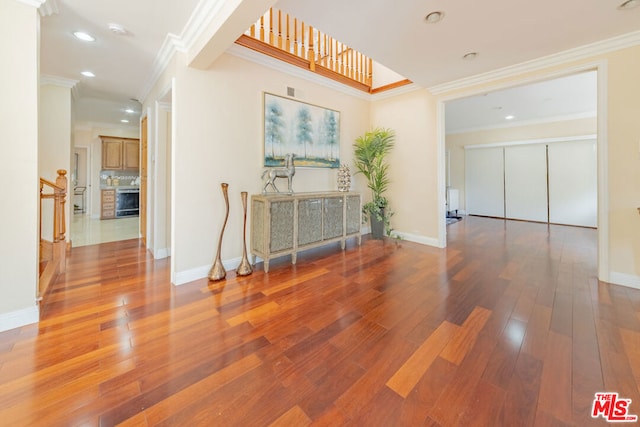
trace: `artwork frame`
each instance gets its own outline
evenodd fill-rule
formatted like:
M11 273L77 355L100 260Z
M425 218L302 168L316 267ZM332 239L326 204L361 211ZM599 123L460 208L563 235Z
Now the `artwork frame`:
M279 167L284 165L284 156L289 153L295 154L295 167L324 168L338 168L340 164L340 111L273 94L264 91L263 96L263 163L265 167Z

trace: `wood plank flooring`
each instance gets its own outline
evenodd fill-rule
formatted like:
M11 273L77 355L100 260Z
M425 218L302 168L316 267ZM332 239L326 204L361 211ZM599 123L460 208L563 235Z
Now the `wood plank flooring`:
M337 245L301 254L295 267L285 258L274 260L268 275L259 267L251 276L235 277L231 271L221 283L201 280L178 287L170 285L168 260L154 261L136 239L77 248L69 255L67 273L59 277L45 303L40 324L0 333L0 424L15 426L309 426L503 426L603 426L606 421L590 417L595 392L612 391L632 400L629 412L640 415L640 291L597 282L596 275L596 230L469 217L448 227L449 247L444 250L403 242L365 240L360 248L350 241L344 253Z

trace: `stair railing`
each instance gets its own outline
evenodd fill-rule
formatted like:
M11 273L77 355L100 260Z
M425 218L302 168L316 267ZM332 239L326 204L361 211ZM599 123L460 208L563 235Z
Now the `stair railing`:
M53 210L53 243L57 243L61 241L65 242L66 226L65 208L67 189L67 179L66 177L67 171L63 169L57 170L58 175L55 183L41 177L40 180L40 240L42 240L42 201L46 199L53 199L54 203ZM45 194L44 191L45 186L54 192Z
M40 215L39 219L40 223L39 283L37 298L38 301L42 300L49 287L55 280L57 275L66 271L66 252L67 246L65 234L66 234L66 225L65 208L67 192L67 185L66 170L60 168L55 183L40 177ZM43 239L43 200L53 199L53 212L51 220L53 226L52 235L52 242ZM46 213L47 215L52 211L47 209ZM45 186L49 192L45 193Z
M236 43L272 56L291 64L305 68L327 77L337 80L356 88L371 93L373 63L372 59L297 19L279 10L271 8L236 41Z

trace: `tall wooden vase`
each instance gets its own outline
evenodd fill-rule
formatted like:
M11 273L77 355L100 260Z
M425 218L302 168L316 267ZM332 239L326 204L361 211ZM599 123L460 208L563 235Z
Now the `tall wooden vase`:
M247 256L246 241L246 233L247 211L247 200L248 192L241 192L241 196L243 207L243 213L244 217L243 224L243 253L241 261L239 265L236 270L236 275L243 276L248 275L252 273L252 266Z
M226 207L226 212L224 222L221 230L217 249L217 253L216 258L212 267L209 273L209 280L214 281L224 279L226 275L226 271L222 263L221 258L221 248L223 237L224 231L227 223L229 212L228 189L228 183L222 183L221 185Z

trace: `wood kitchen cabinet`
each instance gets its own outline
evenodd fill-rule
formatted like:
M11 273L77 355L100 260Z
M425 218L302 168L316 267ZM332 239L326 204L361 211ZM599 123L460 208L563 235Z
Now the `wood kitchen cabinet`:
M115 207L116 199L115 189L108 189L106 190L101 190L101 219L110 219L115 218L115 214L116 206Z
M102 143L102 170L135 170L139 169L139 162L140 158L139 149L139 140L131 138L123 138L104 136L100 136Z

